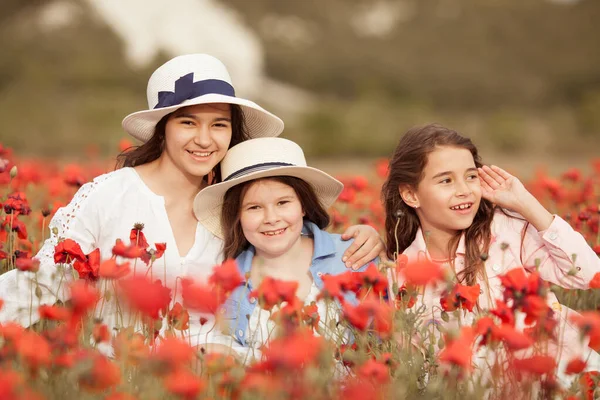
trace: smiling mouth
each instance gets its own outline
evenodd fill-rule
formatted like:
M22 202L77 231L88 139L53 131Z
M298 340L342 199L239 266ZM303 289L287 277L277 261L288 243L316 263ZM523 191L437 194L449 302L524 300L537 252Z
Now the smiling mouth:
M473 204L474 203L465 203L450 207L450 209L455 210L466 210L471 208Z
M210 156L211 154L212 156L213 151L207 151L203 152L197 151L192 151L186 150L188 153L196 157L201 157L205 158Z
M269 236L276 236L280 235L285 232L285 230L288 228L284 228L282 229L270 231L260 232L264 235Z

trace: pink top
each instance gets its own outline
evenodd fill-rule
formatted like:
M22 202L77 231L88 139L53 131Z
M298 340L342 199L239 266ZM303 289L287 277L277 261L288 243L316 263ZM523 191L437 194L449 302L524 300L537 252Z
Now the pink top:
M514 268L521 268L530 273L538 263L540 277L549 282L568 289L588 289L593 276L600 271L600 259L590 247L584 238L559 216L555 216L548 229L539 232L529 223L522 243L522 233L527 222L514 213L517 218L512 218L499 211L495 215L491 226L492 238L488 256L485 265L489 286L481 278L477 279L481 289L478 305L484 311L495 307L495 299L503 299L503 288L499 276ZM554 293L549 292L547 298L549 305L555 312L560 321L557 335L559 345L563 347L560 361L567 362L577 355L587 357L589 349L586 345L582 345L578 331L569 321L569 316L576 312L559 303ZM418 298L414 307L425 305L427 311L424 324L437 338L438 334L435 324L445 328L458 327L458 322L449 312L450 320L447 324L441 318L440 297L444 287L427 287L424 294ZM410 261L425 257L430 259L422 232L420 228L414 241L404 252ZM464 267L465 245L463 236L458 245L455 264L458 273ZM465 311L461 317L463 326L471 326L479 315L475 307L473 312ZM517 328L524 328L524 315L517 319ZM403 277L399 274L398 281L399 288L403 282ZM594 352L598 364L595 368L600 367L600 357ZM594 361L592 356L588 361L588 368ZM508 246L502 251L503 244Z

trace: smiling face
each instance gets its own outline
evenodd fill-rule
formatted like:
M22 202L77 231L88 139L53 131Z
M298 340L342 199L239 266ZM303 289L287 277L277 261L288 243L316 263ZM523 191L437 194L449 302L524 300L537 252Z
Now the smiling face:
M454 234L471 226L478 210L481 199L481 188L477 169L472 155L469 150L457 147L444 146L439 147L428 155L427 163L423 171L421 180L415 189L405 187L400 189L402 197L408 205L414 207L424 232Z
M231 110L229 104L203 104L180 108L169 117L165 129L165 147L161 157L162 161L172 164L184 174L196 178L205 176L223 159L228 149L232 135Z
M279 256L300 245L300 239L303 222L304 213L299 197L292 187L276 180L264 179L254 182L249 186L241 202L240 221L243 233L248 242L256 248L256 255L271 258Z

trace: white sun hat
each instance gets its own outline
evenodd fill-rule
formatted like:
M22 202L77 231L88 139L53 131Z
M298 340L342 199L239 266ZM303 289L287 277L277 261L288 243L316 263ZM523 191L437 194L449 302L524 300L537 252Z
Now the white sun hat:
M289 140L281 138L272 137L247 140L229 149L226 155L220 164L223 181L205 188L196 195L194 202L194 212L198 221L219 238L223 238L221 226L221 212L225 193L231 188L241 183L262 178L277 176L289 176L299 178L311 185L321 205L326 209L333 204L343 189L343 184L339 181L321 170L307 166L304 154L300 146Z
M248 134L251 138L278 136L283 130L284 124L281 119L251 101L237 97L228 72L223 63L215 57L205 54L191 54L175 57L158 68L149 79L147 89L148 110L139 111L126 116L122 122L124 130L140 141L147 142L154 133L155 126L163 117L179 108L192 105L216 103L226 103L239 105L243 113Z

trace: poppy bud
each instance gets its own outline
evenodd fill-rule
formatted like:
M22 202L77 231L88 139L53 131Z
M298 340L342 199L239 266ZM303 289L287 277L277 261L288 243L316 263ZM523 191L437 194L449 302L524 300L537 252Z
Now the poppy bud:
M17 166L16 165L12 167L9 173L10 174L10 178L13 179L17 176L18 172Z
M35 296L39 299L41 299L42 295L42 291L40 287L38 286L36 286L35 292Z
M441 314L441 317L443 321L448 322L449 322L449 316L447 312L445 311L444 310Z
M488 260L489 256L487 253L481 253L480 255L480 259L485 262L486 261Z
M404 216L404 211L400 210L399 208L398 210L396 210L395 214L396 218L402 218L400 217Z
M52 212L48 209L42 209L41 213L44 218L49 216L51 213Z
M500 245L502 251L504 251L508 249L509 248L509 244L505 242L501 243L501 247Z

